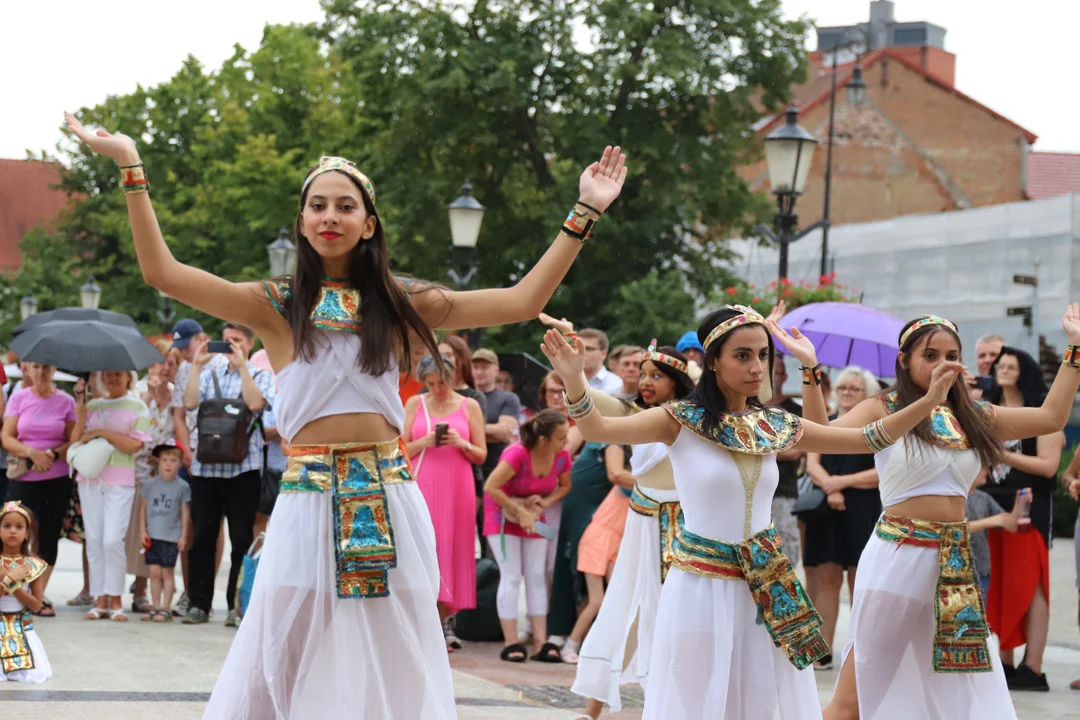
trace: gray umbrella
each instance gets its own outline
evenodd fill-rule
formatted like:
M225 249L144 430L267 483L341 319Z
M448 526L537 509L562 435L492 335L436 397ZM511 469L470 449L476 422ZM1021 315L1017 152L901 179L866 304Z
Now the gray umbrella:
M54 320L27 328L10 342L10 347L23 361L43 363L76 373L104 370L140 370L164 360L163 356L136 328L95 320Z
M134 320L127 315L111 311L105 310L76 307L67 307L35 314L26 319L11 333L16 336L29 329L54 321L98 321L109 324L133 328L137 329L138 327Z

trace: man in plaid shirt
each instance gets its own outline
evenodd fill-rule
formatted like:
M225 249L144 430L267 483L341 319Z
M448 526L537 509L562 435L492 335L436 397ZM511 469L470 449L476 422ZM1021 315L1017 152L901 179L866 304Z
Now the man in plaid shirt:
M213 599L215 550L220 530L220 518L224 514L227 519L232 550L229 582L226 592L229 611L224 625L234 627L239 623L235 607L235 591L243 557L253 540L253 527L260 496L264 440L260 421L249 438L247 455L241 463L201 464L197 457L197 433L192 434L192 452L195 456L190 467L191 513L194 529L193 541L189 554L189 573L188 596L191 607L182 621L187 624L207 623ZM258 417L274 400L274 385L271 373L259 370L247 360L254 343L254 331L243 326L227 323L222 338L232 346L232 353L215 357L227 357L228 365L223 371L213 367L212 361L215 356L207 351L205 340L197 347L192 364L192 371L184 392L184 407L195 411L202 401L217 397L213 379L216 374L223 398L242 398L249 410Z

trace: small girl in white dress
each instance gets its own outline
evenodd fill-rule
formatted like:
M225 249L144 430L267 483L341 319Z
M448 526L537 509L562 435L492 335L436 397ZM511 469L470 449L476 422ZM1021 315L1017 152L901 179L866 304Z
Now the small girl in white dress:
M11 681L42 683L51 677L52 671L41 640L33 628L33 613L39 611L42 606L44 591L42 577L47 567L45 562L29 555L29 532L32 522L31 512L18 502L8 502L0 508L0 540L3 549L0 558L0 682Z

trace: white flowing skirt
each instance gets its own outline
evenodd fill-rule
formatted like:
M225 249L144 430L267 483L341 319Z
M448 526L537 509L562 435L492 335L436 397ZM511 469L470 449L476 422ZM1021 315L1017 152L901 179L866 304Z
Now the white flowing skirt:
M35 630L25 631L27 644L32 656L34 668L29 670L20 670L5 674L0 664L0 682L13 681L11 682L43 683L52 677L52 669L43 645ZM0 598L0 610L7 612L14 612L23 608L22 604L11 595Z
M632 510L627 513L626 525L611 578L600 610L582 645L575 681L570 689L576 694L609 704L611 712L621 711L620 684L638 683L646 687L653 642L653 630L662 587L660 577L660 534L658 518L644 516ZM678 499L677 490L641 489L646 495L657 502L673 502Z
M848 642L843 653L844 663L853 654L861 720L909 720L913 718L948 718L952 720L1015 720L1016 716L998 656L998 644L993 636L988 641L993 671L978 673L934 673L932 669L932 647L936 624L934 601L939 571L938 549L891 543L872 535L861 556L856 579Z
M765 627L756 623L758 611L745 581L704 577L672 568L663 587L653 641L652 669L643 720L821 720L822 714L813 669L797 670L774 643Z
M425 501L415 481L386 486L398 564L388 572L389 597L338 599L334 567L332 497L329 492L282 493L276 502L256 576L252 597L204 715L209 720L302 720L337 717L376 718L383 720L441 720L456 717L452 680L443 633L436 607L439 579L434 530Z

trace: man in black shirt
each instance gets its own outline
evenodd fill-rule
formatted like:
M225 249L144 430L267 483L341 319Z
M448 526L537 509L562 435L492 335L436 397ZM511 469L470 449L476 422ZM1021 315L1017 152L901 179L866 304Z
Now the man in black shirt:
M797 520L791 513L798 494L798 480L803 472L805 453L797 450L788 450L777 454L777 462L779 473L779 482L772 503L772 514L774 523L781 536L784 553L795 567L799 564L802 556L800 533ZM788 378L782 355L778 354L774 363L773 376L773 396L767 405L780 407L786 411L802 417L802 406L784 394L783 387Z

